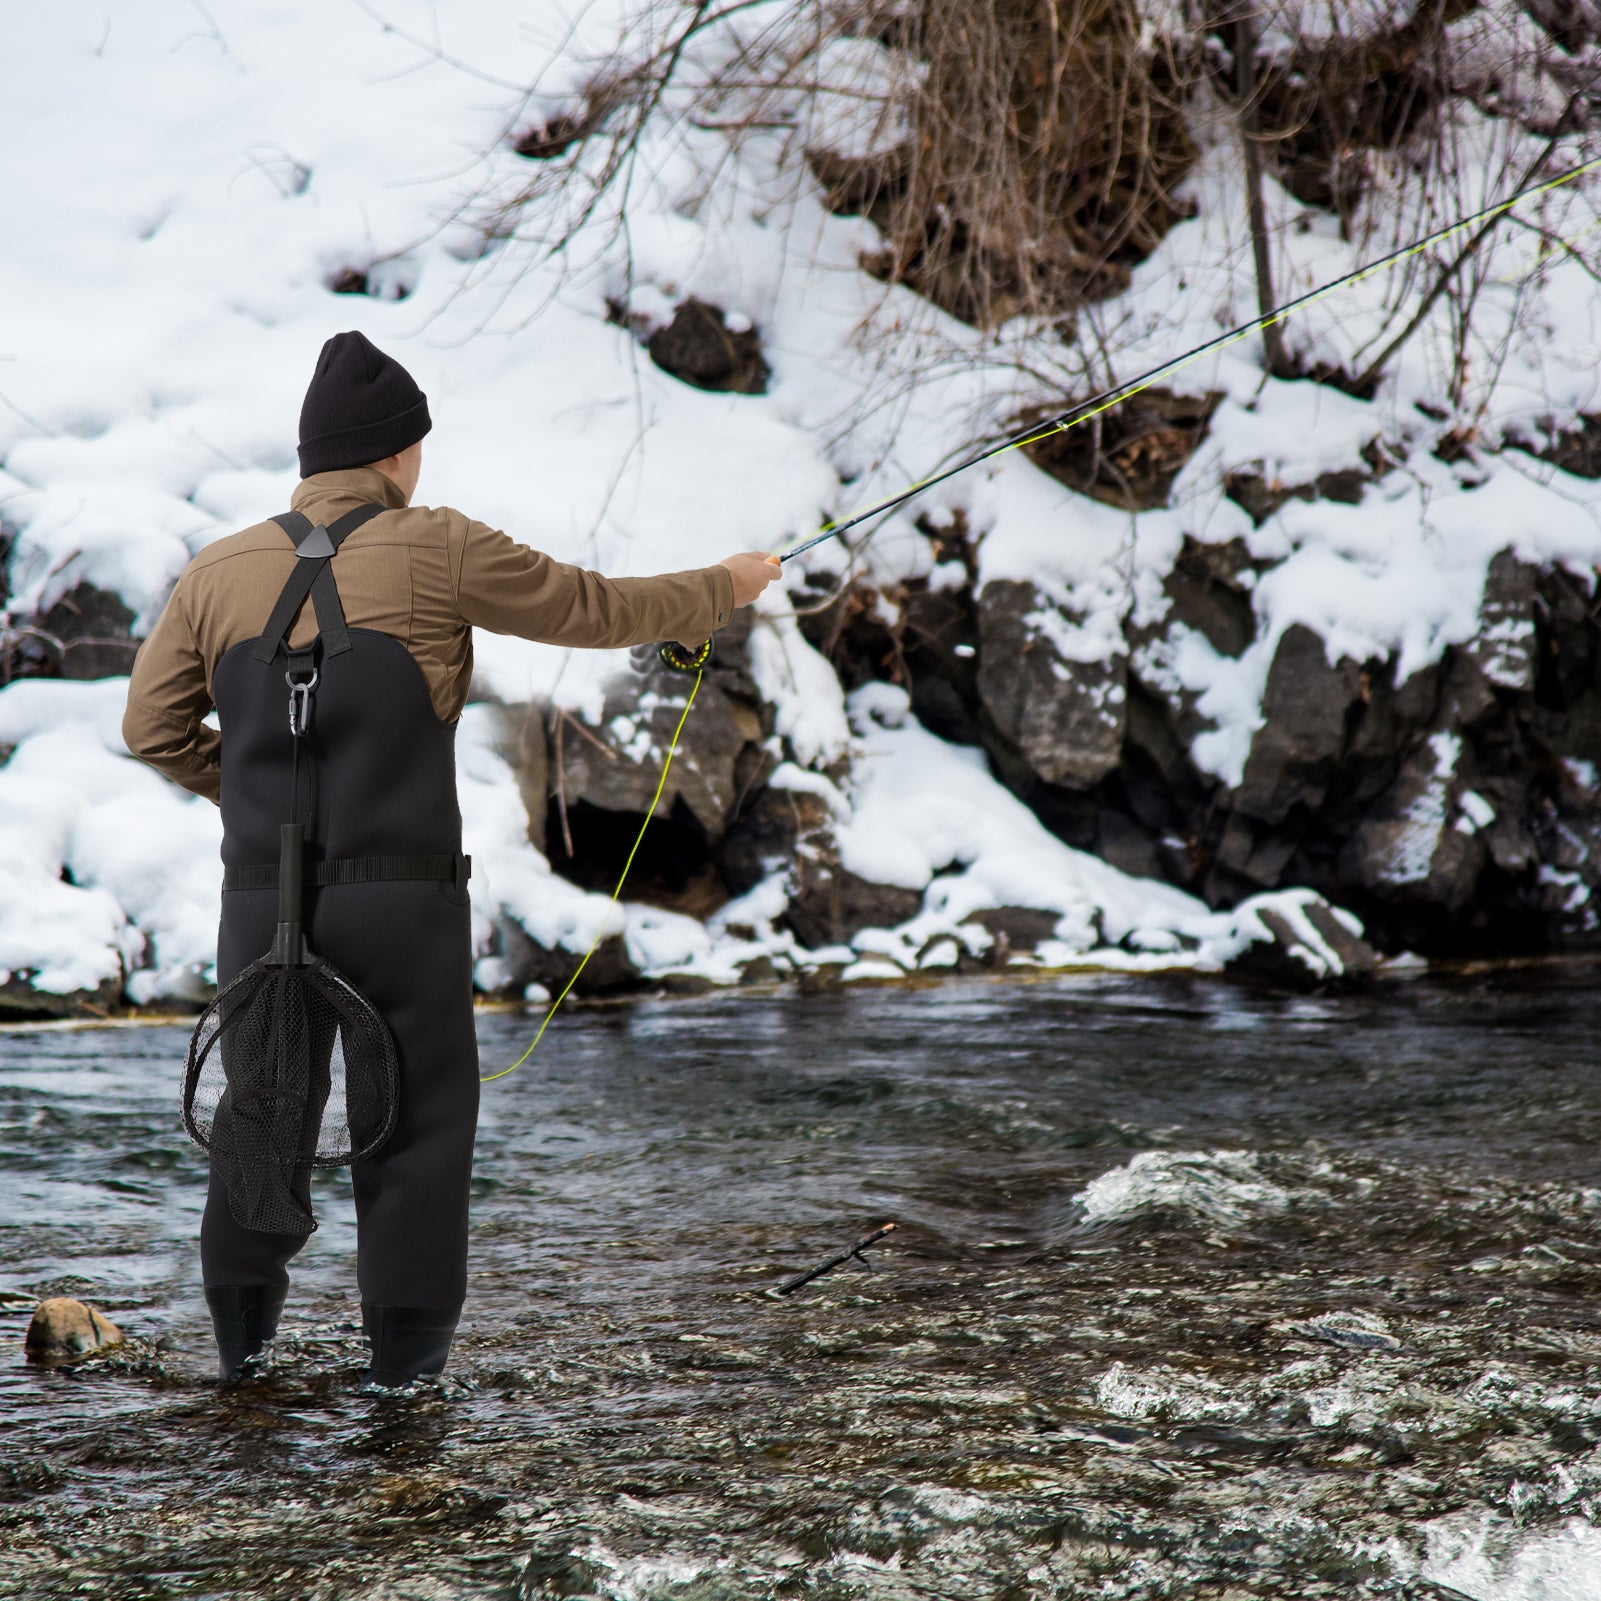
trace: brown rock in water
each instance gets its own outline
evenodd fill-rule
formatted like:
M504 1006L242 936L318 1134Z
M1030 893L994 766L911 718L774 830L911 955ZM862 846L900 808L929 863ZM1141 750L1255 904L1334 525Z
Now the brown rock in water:
M25 1336L24 1347L29 1360L45 1362L68 1360L91 1351L124 1343L123 1332L100 1312L73 1298L53 1297L42 1301L36 1309Z

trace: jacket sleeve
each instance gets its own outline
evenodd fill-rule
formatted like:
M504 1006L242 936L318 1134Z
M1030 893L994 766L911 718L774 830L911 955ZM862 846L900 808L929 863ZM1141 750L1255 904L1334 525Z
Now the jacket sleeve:
M220 797L220 734L202 722L213 706L204 663L188 613L185 585L181 578L150 635L139 648L134 662L121 732L130 752L187 790L217 803Z
M483 524L452 516L452 573L460 615L468 622L491 631L555 645L610 648L673 640L698 643L728 622L734 611L732 576L723 565L653 577L609 579L597 573L556 561Z

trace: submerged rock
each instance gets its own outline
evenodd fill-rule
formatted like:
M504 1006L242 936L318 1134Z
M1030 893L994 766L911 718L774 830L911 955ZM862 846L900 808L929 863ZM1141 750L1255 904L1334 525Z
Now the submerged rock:
M125 1338L119 1327L97 1310L76 1299L65 1297L53 1297L40 1302L26 1331L24 1346L29 1361L60 1362L100 1349L123 1344Z

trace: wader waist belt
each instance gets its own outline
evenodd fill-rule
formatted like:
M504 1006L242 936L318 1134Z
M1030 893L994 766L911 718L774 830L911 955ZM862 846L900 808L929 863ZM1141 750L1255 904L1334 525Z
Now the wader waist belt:
M452 883L459 892L465 893L471 872L471 857L458 851L451 854L388 855L305 862L304 884L315 887L402 881L435 881ZM279 864L230 866L224 869L223 891L275 888L279 885Z

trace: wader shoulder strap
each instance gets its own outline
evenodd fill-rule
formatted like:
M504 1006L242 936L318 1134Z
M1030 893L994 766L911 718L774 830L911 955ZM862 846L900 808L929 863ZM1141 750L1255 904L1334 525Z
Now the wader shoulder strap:
M449 854L390 855L305 862L305 884L316 887L398 881L434 881L454 883L458 890L464 891L471 873L471 857L459 851ZM279 877L278 863L230 867L224 869L223 891L277 888Z
M252 654L258 662L270 662L287 635L309 594L313 600L325 656L338 654L350 648L349 632L329 564L346 537L385 509L371 503L353 509L327 527L315 526L298 510L272 518L294 542L299 559L282 591Z

